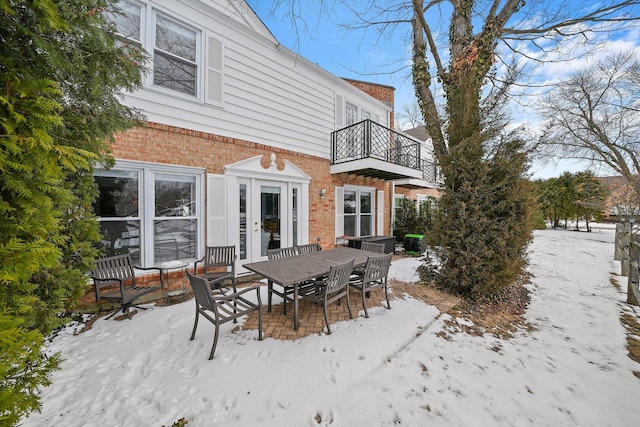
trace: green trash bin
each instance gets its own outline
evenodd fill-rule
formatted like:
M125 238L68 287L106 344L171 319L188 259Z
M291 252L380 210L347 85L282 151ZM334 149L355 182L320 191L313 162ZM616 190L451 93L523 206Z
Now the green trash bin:
M426 244L424 239L424 235L418 234L406 234L404 238L403 246L406 253L412 255L419 255L423 253L426 249Z

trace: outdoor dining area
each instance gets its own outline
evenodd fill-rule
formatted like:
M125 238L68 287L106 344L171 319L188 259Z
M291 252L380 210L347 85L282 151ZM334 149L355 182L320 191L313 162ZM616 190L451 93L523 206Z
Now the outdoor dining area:
M375 288L385 289L386 307L390 308L387 285L387 278L392 254L385 254L383 244L369 243L360 249L340 247L323 251L318 243L285 248L276 248L268 250L268 260L244 264L245 268L266 279L268 290L267 312L273 311L273 295L279 296L283 300L282 308L283 314L287 315L287 305L293 306L292 328L297 331L300 325L299 316L299 300L303 299L322 307L327 333L331 333L328 306L333 303L344 303L351 319L353 316L350 301L350 288L354 288L361 293L362 307L367 318L366 297ZM258 311L258 336L261 341L263 336L262 321L264 307L261 299L259 285L244 287L238 291L234 267L236 258L234 246L209 247L203 260L194 263L194 274L187 273L196 301L196 311L191 340L195 338L200 315L215 325L214 340L209 359L214 357L221 324L232 321L237 322L237 318ZM198 269L198 263L202 263L202 271ZM248 296L255 293L255 301Z
M297 339L314 333L319 335L332 333L331 324L360 316L369 317L369 310L391 309L388 273L394 255L386 252L384 244L364 241L360 248L338 246L324 251L318 243L291 247L268 249L268 260L243 264L244 268L254 273L251 281L238 282L235 268L237 257L234 246L208 246L204 257L184 270L195 299L195 316L190 339L195 340L201 316L214 325L214 335L209 360L215 356L222 325L230 322L237 323L239 318L246 316L241 324L243 330L257 330L257 339L262 340L264 336L279 339ZM130 307L146 308L136 304L136 298L151 291L135 283L134 267L127 255L98 260L92 276L96 285L96 298L104 297L119 304L128 317ZM406 284L393 284L403 293L428 292L427 287L406 288ZM120 288L101 296L98 292L108 282L117 282ZM162 289L164 285L161 274L161 286L153 289ZM265 286L267 298L263 302Z

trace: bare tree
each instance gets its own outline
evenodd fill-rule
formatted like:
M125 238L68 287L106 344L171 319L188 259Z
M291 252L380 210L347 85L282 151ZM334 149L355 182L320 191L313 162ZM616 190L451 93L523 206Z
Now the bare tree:
M596 166L603 166L626 178L635 190L636 196L640 194L640 118L640 75L638 71L640 64L632 51L612 55L592 66L581 69L562 82L545 97L542 107L547 123L540 141L547 154L585 160Z
M445 185L440 204L442 215L436 228L443 261L440 273L444 285L462 294L478 297L495 293L516 279L526 263L526 249L531 238L532 220L526 205L532 204L525 177L529 165L522 134L505 132L509 120L504 108L510 87L520 79L516 59L545 62L567 41L589 43L595 34L639 23L640 0L603 0L594 5L566 0L386 0L367 2L341 0L353 11L357 22L350 27L379 33L381 43L395 31L404 31L412 47L412 81L428 133L432 137L436 156L445 178ZM297 0L275 0L277 5ZM322 4L335 4L333 0L324 0Z
M395 113L396 123L396 128L402 130L409 129L425 125L423 118L422 112L417 102L412 102L403 104L400 110Z

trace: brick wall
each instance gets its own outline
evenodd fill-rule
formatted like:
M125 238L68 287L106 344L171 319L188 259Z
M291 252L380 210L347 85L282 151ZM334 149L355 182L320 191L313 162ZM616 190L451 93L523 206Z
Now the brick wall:
M389 119L390 126L393 130L394 124L394 99L395 87L356 80L345 78L342 79L373 97L389 105L392 110Z
M203 168L209 173L223 174L223 166L260 155L264 156L260 164L267 169L270 163L270 155L275 152L278 168L283 169L285 159L293 163L311 177L309 188L309 242L317 242L319 237L322 248L327 249L335 246L335 187L347 184L374 187L385 192L385 235L390 233L391 184L383 180L346 174L330 175L330 160L289 151L247 141L155 123L148 124L117 135L111 147L113 158ZM170 290L182 287L182 272L171 272L168 285ZM92 288L81 300L79 305L86 307L95 304L95 295ZM139 283L151 285L160 283L158 274L138 277ZM321 188L327 190L324 198L319 197Z
M268 168L271 153L275 153L279 168L283 168L285 159L293 163L311 177L309 188L309 242L316 242L319 236L321 245L325 248L333 247L335 231L335 187L347 184L368 186L385 191L385 229L388 234L390 227L389 211L391 188L390 183L383 180L346 174L330 175L330 160L232 138L153 123L149 123L143 127L136 128L126 133L118 135L112 147L112 154L115 158L204 168L209 173L223 174L223 166L259 155L263 155L262 166ZM319 194L321 189L326 189L326 195L322 200Z

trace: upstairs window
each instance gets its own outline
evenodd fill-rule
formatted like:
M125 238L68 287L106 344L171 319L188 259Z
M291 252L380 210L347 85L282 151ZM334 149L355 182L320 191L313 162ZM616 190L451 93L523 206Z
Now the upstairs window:
M117 33L123 38L123 42L135 43L143 48L151 58L150 73L144 77L144 85L168 90L209 103L220 105L223 99L224 56L223 43L216 38L177 16L163 11L158 11L151 5L140 3L133 0L120 0L117 4L117 12L107 14L107 18L115 24Z
M197 96L197 78L198 74L197 55L198 35L196 31L167 18L161 15L156 15L156 25L155 44L153 62L153 84L162 87L193 96Z

